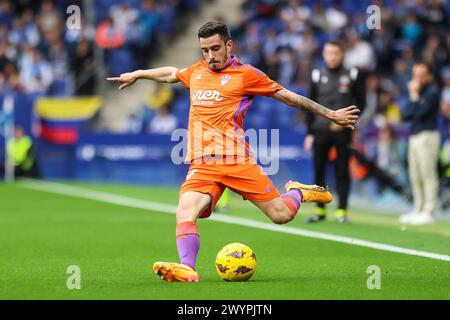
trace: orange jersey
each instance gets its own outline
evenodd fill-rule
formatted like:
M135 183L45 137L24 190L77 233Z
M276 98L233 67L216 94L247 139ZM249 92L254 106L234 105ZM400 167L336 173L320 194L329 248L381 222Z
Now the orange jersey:
M233 57L219 73L210 70L205 60L200 60L188 68L177 71L176 76L190 91L190 105L188 145L188 151L185 161L190 162L208 155L237 156L243 156L246 160L253 156L245 139L243 127L244 118L248 109L253 101L255 95L270 96L283 87L259 70L248 64L243 64L237 58Z

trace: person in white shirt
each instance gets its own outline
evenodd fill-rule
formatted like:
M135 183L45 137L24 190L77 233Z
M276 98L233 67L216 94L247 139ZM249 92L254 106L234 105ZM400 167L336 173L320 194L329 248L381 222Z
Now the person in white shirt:
M157 113L154 118L150 121L149 128L149 133L166 134L171 134L173 130L177 128L177 120L175 116L170 113L167 107L162 107L157 110Z
M344 67L348 69L354 68L358 68L359 70L372 71L376 68L376 60L373 49L370 43L362 39L356 31L351 31L348 36L348 43L349 45L346 51L344 59Z

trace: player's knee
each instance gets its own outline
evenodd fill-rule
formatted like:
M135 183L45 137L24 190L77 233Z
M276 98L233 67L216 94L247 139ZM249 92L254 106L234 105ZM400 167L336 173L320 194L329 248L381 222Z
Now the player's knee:
M285 224L293 220L295 216L289 209L279 206L281 207L277 207L273 208L273 213L272 211L271 217L272 221L277 224Z
M285 224L291 221L295 217L292 215L286 215L284 216L283 216L272 218L272 221L276 224Z
M284 213L280 220L278 221L281 221L277 224L285 224L293 220L295 216L294 214L289 211L285 213Z
M195 209L195 208L192 207L179 205L177 208L176 213L176 218L178 223L183 222L190 221L195 222L195 221L197 217L197 213Z

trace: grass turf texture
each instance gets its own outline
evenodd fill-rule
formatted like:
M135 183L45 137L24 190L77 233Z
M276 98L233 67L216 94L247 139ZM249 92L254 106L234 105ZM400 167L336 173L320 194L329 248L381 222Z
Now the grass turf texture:
M0 208L0 299L308 299L450 299L450 283L449 262L382 251L327 241L205 220L199 220L201 243L197 266L202 282L192 284L163 282L152 273L151 267L154 261L177 261L174 215L126 207L95 201L24 189L18 184L0 184L1 203ZM412 227L402 231L397 222L398 217L359 210L351 210L352 225L338 225L331 220L315 225L304 225L300 216L288 226L346 236L444 254L450 254L450 223L442 221L432 226ZM225 282L216 275L214 264L215 256L222 246L231 242L242 242L252 247L256 254L258 263L256 272L248 282L234 283ZM71 183L73 185L141 199L177 204L177 189L127 186ZM232 211L228 214L268 222L267 218L249 203L234 195L231 201ZM68 275L65 271L69 265L78 265L81 269L81 290L70 290L65 286ZM366 271L371 264L381 267L381 290L369 290L366 285L369 275ZM302 205L301 212L307 216L312 207Z

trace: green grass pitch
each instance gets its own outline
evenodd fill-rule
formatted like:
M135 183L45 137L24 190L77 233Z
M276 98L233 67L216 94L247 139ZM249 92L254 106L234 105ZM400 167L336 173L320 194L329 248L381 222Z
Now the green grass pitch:
M154 261L178 261L175 238L175 215L86 199L27 189L20 183L0 185L0 299L220 299L450 299L450 262L443 261L281 233L203 219L199 221L201 244L198 260L199 283L167 283L157 278L150 269ZM356 209L350 211L352 224L340 226L331 220L315 225L304 225L301 220L311 212L311 207L302 206L300 216L287 226L337 235L341 235L413 249L450 255L450 222L441 221L432 226L400 228L395 215L384 215ZM222 246L231 242L242 242L252 247L256 254L258 264L255 274L248 282L232 283L221 280L216 274L214 264L215 256ZM178 189L116 185L70 183L76 186L130 197L175 205L177 201ZM233 194L231 215L267 222L267 218L249 203ZM68 276L67 267L71 265L79 265L81 272L81 290L68 290L66 283ZM367 267L375 264L381 269L381 289L367 289Z

